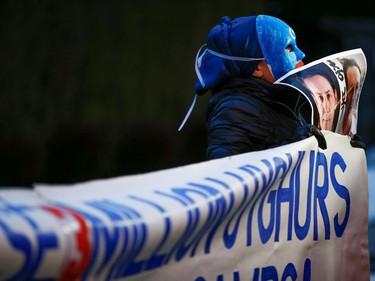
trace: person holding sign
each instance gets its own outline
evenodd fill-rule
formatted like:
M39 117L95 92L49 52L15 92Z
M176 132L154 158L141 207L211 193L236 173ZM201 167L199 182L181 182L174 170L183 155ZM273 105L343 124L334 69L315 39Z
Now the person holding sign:
M207 150L207 159L219 158L247 152L262 150L305 139L313 134L319 135L320 143L324 143L324 138L318 130L308 126L303 118L299 113L302 98L299 92L287 86L274 84L276 80L295 68L302 66L305 55L297 46L295 33L291 27L280 19L267 15L241 17L232 19L224 15L221 23L212 28L208 35L207 44L203 45L197 54L195 68L198 79L195 84L196 97L210 91L211 93L206 110L208 143ZM185 118L184 123L191 111L192 107Z

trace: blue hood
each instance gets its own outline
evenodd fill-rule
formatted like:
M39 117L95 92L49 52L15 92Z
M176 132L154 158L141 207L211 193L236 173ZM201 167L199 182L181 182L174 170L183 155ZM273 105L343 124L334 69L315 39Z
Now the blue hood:
M260 60L263 60L263 54L258 39L256 25L256 20L257 16L240 17L233 20L226 16L224 16L220 25L216 25L209 33L207 40L207 48L201 56L197 53L196 70L198 78L195 84L194 90L198 95L202 95L207 91L215 88L224 81L233 77L242 77L251 75L255 69Z

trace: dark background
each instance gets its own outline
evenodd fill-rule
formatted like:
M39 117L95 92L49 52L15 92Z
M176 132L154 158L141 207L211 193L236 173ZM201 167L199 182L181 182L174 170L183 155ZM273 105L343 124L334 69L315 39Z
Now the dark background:
M87 1L29 1L8 0L0 2L0 186L30 186L34 183L69 183L152 171L204 161L206 136L203 112L207 97L200 97L191 117L181 133L177 130L194 97L193 86L195 80L194 63L196 52L204 42L210 29L221 21L223 15L234 17L263 13L277 16L291 25L296 32L298 45L306 54L306 63L334 53L355 48L362 48L367 58L368 71L360 103L358 132L369 146L375 143L374 117L375 96L373 98L375 53L375 13L370 5L370 1L356 1L345 7L342 1L276 1L256 0L250 1L228 0L204 1L161 0Z

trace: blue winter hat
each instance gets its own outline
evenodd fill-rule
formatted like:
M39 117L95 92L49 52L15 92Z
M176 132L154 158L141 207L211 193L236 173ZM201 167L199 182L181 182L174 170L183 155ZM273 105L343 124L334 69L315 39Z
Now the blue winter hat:
M216 88L222 82L232 77L237 77L248 76L252 74L260 60L264 60L257 33L256 20L257 16L252 16L240 17L232 20L227 16L223 16L221 25L216 25L208 34L206 49L201 56L199 49L196 60L196 71L198 78L194 86L195 91L198 95L202 95L208 90Z
M208 91L214 89L227 79L235 77L250 77L261 60L266 60L268 66L275 79L278 79L286 73L300 65L305 55L296 45L296 37L294 32L286 23L279 19L271 16L263 15L257 16L252 16L240 17L233 20L226 16L222 18L222 23L216 26L210 31L207 39L207 43L200 48L197 54L195 64L195 70L198 78L194 86L195 94L194 99L182 123L179 128L180 131L189 117L196 103L197 95L202 95ZM204 46L206 49L201 56L200 53Z

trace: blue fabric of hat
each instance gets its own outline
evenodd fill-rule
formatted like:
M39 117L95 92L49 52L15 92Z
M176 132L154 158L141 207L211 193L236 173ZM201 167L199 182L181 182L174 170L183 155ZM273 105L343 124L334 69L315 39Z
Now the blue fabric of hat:
M221 24L215 26L209 33L207 40L207 50L199 57L199 51L197 55L196 70L198 78L195 84L194 89L197 95L202 95L209 90L215 89L220 84L226 80L233 77L242 77L251 75L260 61L263 57L262 51L258 39L256 24L256 20L257 16L252 16L240 17L232 20L227 16L223 16Z

